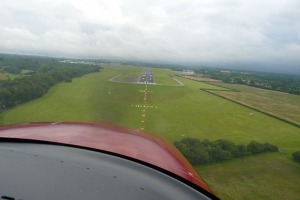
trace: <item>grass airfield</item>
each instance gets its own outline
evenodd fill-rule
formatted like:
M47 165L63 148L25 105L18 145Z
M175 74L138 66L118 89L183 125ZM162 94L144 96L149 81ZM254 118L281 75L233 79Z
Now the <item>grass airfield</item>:
M229 91L210 91L216 94L224 97L239 103L253 107L270 114L291 122L300 126L300 95L294 95L276 91L272 91L263 89L256 88L243 85L234 84L218 83L213 83L214 85L234 89Z
M187 137L195 137L201 139L226 139L236 143L241 143L245 144L252 140L271 143L279 146L281 152L261 155L220 163L195 167L221 199L297 199L300 195L299 187L300 171L300 165L291 160L291 153L300 149L300 129L294 126L232 102L200 90L200 88L205 89L223 90L225 88L176 77L184 86L172 79L173 74L172 70L153 68L154 78L158 85L147 85L147 99L144 101L146 85L142 84L122 83L122 80L128 76L137 76L142 72L143 68L127 66L119 66L105 65L101 72L87 75L80 78L73 79L72 83L61 83L53 87L45 96L4 112L0 114L0 124L4 125L17 123L43 121L105 121L136 129L143 129L147 132L159 135L171 142ZM119 75L115 81L108 80ZM129 71L125 74L121 74L125 71Z

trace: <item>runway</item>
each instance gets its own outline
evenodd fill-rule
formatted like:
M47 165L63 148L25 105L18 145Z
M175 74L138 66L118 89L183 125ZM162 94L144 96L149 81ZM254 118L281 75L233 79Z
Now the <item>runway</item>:
M143 84L155 84L154 79L153 73L152 72L150 68L145 68L143 71L143 72L139 79L138 83Z

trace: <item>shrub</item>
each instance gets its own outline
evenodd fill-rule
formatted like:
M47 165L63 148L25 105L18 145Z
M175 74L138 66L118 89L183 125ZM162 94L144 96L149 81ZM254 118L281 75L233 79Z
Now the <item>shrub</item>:
M269 143L265 143L264 146L264 151L267 152L275 152L279 151L279 148L276 146Z
M264 152L264 145L255 141L251 141L247 146L247 150L251 152L253 154L258 154Z
M294 160L298 162L300 162L300 151L296 151L298 152L294 152L292 155Z
M226 140L222 139L213 142L206 139L202 141L198 139L194 138L185 138L180 141L173 142L174 144L189 161L191 164L196 165L214 162L218 162L228 160L235 158L247 156L253 154L257 154L267 152L271 152L278 151L278 147L274 145L267 143L263 144L255 141L251 141L247 146L242 144L238 145ZM300 160L300 151L298 156L299 160Z

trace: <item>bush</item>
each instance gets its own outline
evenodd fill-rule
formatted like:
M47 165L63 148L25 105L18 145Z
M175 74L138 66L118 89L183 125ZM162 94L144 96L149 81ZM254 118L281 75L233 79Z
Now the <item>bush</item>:
M185 138L180 141L173 142L174 144L187 159L191 164L196 165L229 160L235 158L247 156L253 154L257 154L267 152L273 152L278 151L278 147L274 145L267 143L263 144L255 141L251 141L247 146L242 144L238 145L226 140L222 139L213 142L206 139L202 141L198 139L194 138ZM299 161L300 159L300 152L299 154Z
M292 155L294 160L298 162L300 162L300 151L296 151L298 152L294 152Z
M247 156L251 154L252 153L248 151L246 146L242 144L238 145L237 146L238 151L237 149L238 152L238 155L235 157L242 157Z
M267 143L265 143L264 146L264 151L267 152L275 152L279 151L279 148L277 146Z
M247 150L253 154L258 154L264 152L264 145L255 141L251 141L247 146Z
M209 162L210 161L210 157L208 153L209 152L204 151L206 150L202 148L198 148L196 152L197 160L196 158L196 163L199 164L204 164Z

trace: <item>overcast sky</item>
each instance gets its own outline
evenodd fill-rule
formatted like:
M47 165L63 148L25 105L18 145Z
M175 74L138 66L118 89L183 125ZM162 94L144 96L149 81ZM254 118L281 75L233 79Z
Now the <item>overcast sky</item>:
M294 0L23 0L1 0L0 13L0 52L88 58L112 58L160 62L183 63L212 66L243 67L247 68L251 67L269 70L273 69L279 71L295 71L300 73L300 0Z

